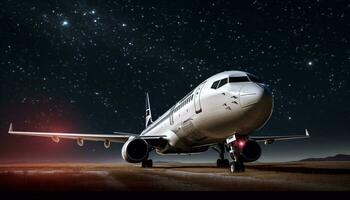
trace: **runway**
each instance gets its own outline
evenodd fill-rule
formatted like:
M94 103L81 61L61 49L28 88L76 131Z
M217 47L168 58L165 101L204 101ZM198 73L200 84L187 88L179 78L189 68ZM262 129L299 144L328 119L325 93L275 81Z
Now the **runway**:
M260 163L247 165L246 173L231 174L228 169L223 169L217 168L212 164L174 164L156 163L154 168L143 169L139 165L125 164L89 164L81 163L59 164L0 164L0 190L5 191L55 192L84 191L350 191L350 162L290 162L288 163Z

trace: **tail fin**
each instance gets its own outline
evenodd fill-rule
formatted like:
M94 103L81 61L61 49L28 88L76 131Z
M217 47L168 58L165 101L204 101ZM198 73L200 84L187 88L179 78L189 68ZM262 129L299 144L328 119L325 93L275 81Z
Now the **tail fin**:
M145 121L145 126L147 129L148 125L149 125L153 122L152 117L150 105L149 96L147 92L146 94L146 106Z

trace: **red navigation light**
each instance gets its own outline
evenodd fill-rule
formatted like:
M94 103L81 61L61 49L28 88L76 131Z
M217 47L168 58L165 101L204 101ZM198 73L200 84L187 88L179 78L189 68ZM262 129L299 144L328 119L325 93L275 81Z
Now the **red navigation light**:
M244 140L240 140L238 143L239 147L242 148L244 146L245 142Z

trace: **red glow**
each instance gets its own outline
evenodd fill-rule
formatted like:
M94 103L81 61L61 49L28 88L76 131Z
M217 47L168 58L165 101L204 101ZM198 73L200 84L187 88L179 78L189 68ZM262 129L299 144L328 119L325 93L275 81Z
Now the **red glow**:
M245 143L242 139L241 141L238 142L239 147L243 147Z

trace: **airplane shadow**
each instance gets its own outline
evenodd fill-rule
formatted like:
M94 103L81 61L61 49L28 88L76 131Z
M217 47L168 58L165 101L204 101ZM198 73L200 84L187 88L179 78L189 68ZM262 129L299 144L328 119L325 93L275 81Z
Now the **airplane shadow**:
M166 164L162 163L160 164L154 163L153 168L160 169L192 169L197 169L202 168L200 169L207 168L213 168L217 169L218 168L214 165L209 165L211 164L206 165L200 164L202 165L194 164L187 164L189 163L183 164L180 163L176 164L171 164L173 163Z

